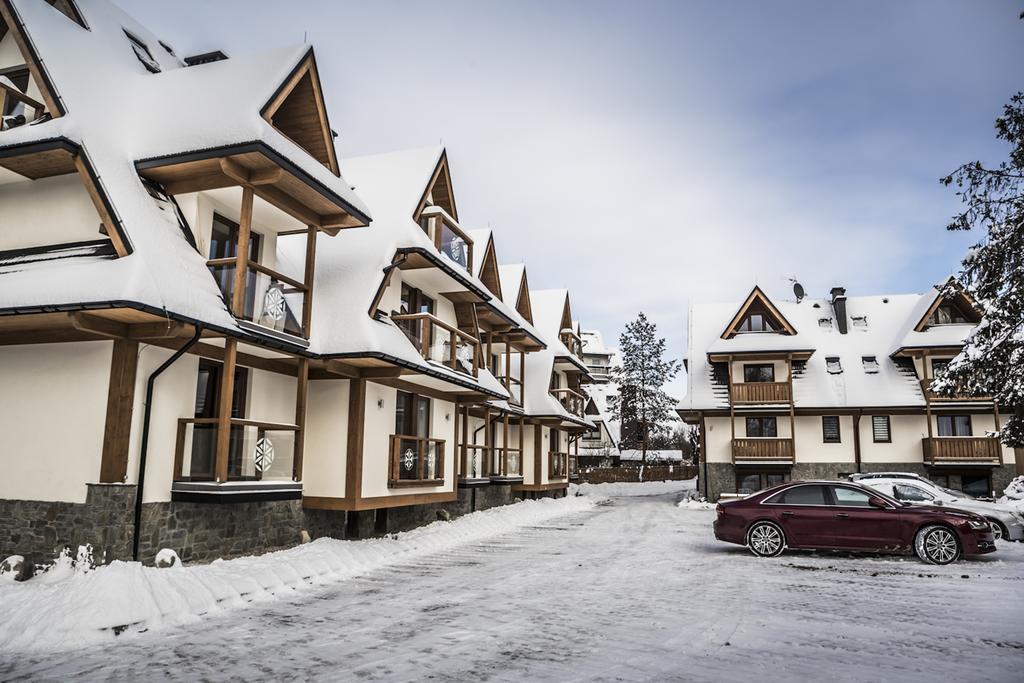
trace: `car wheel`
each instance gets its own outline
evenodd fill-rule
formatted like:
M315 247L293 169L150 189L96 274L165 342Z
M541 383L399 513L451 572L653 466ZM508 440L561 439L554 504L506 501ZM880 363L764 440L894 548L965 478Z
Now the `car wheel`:
M995 541L1006 540L1008 537L1008 532L999 521L991 519L988 520Z
M915 552L918 558L927 563L941 565L949 564L960 558L961 552L960 544L955 532L944 526L933 525L920 529L915 538Z
M760 521L751 526L747 534L747 545L753 554L762 557L774 557L780 555L785 548L786 543L784 534L781 528L772 522Z

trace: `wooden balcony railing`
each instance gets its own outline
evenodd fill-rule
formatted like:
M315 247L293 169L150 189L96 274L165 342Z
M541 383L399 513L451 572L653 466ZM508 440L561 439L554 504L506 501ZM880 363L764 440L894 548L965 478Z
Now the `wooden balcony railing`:
M791 399L790 386L788 382L751 382L747 383L732 383L731 388L731 395L733 404L770 404L789 403Z
M436 248L443 254L470 272L472 272L473 256L473 240L465 233L454 219L439 206L431 206L424 209L420 215L421 227L433 241Z
M416 486L438 486L444 484L444 453L445 443L443 439L402 435L390 435L390 458L389 487Z
M569 329L563 329L560 333L559 338L562 343L572 355L581 358L582 356L582 340L575 332Z
M300 429L297 425L242 419L231 419L227 463L218 463L216 459L218 428L218 418L182 418L178 420L175 452L174 481L218 481L217 472L226 473L226 481L291 481L297 479L295 471L295 438Z
M246 277L241 280L244 284L244 292L242 296L243 319L269 329L308 339L309 333L303 323L306 298L310 296L309 288L306 284L271 269L255 261L247 261ZM227 301L232 302L236 277L237 259L232 257L208 260L207 265L217 281Z
M6 116L0 116L0 129L12 128L29 123L38 119L45 113L46 106L4 82L0 80L0 115L6 110L9 102L13 101L24 106L24 113L15 112ZM14 119L10 124L6 121Z
M578 459L576 455L570 455L568 459L568 468L569 478L572 480L578 479Z
M522 405L523 389L523 383L519 378L506 375L500 375L496 377L508 391L510 395L510 400L513 404Z
M512 478L521 477L523 464L522 451L522 447L492 447L490 461L489 476L499 478Z
M563 479L567 477L568 459L569 453L549 452L549 479Z
M569 388L550 389L550 394L557 399L568 412L573 415L579 417L583 417L586 405L586 397L574 390Z
M738 438L732 440L732 448L733 462L744 461L794 461L794 446L792 438Z
M486 474L489 464L488 452L489 450L485 445L479 444L460 444L458 447L460 455L459 470L459 477L462 479L485 479L488 475Z
M921 387L924 394L929 401L954 401L958 402L965 401L976 401L983 402L992 401L991 396L972 396L965 393L956 393L950 396L937 394L929 388L933 380L920 380Z
M999 439L994 437L926 437L922 441L924 459L925 463L930 465L960 463L1001 464L1001 448Z
M478 340L473 336L447 323L430 313L415 313L413 314L394 314L390 317L402 328L413 343L417 345L424 359L431 360L468 375L477 376L480 360Z

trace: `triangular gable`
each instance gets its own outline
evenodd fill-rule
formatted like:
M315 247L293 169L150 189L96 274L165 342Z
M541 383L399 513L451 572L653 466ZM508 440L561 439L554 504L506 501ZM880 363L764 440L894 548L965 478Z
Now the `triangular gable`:
M305 150L332 171L336 176L340 175L333 139L312 47L261 110L261 116L280 132Z
M488 239L478 273L478 277L491 293L502 299L500 280L493 238L493 234L488 236Z
M429 182L421 198L414 215L414 220L418 222L422 211L429 205L439 206L458 223L458 216L447 159L446 151L443 151Z
M982 320L982 312L974 300L955 279L951 278L936 293L934 300L920 320L915 324L914 331L922 332L932 325L931 319L942 305L949 305L955 308L964 319L970 323L977 324Z
M49 77L25 32L22 24L10 0L0 0L0 40L13 39L30 73L31 82L38 91L42 99L41 105L46 105L42 111L31 103L25 103L30 112L36 111L40 116L44 111L54 118L64 115L66 112ZM16 93L0 92L0 96L16 97Z
M759 313L765 316L779 334L796 335L795 329L759 287L755 286L721 335L721 339L730 339L740 332L739 326L749 313Z
M532 325L534 324L528 283L526 271L524 266L515 305L517 312Z
M74 0L44 0L50 5L70 19L83 28L88 28L88 27Z
M562 315L559 328L560 335L563 330L573 330L573 320L571 312L570 302L568 292L566 295Z

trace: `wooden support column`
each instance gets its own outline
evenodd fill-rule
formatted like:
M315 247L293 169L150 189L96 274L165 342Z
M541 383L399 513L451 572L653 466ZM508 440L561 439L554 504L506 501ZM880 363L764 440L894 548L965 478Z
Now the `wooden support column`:
M243 186L235 269L233 283L231 309L234 316L238 318L244 317L245 293L248 269L248 259L253 209L253 190L251 186Z
M346 475L345 481L346 499L354 503L361 498L361 493L366 402L366 379L351 379L350 384L347 439Z
M934 435L933 421L931 407L931 401L929 387L930 383L929 360L929 355L926 350L922 356L922 375L924 379L922 390L926 404L926 414L928 438L931 439Z
M306 257L303 282L306 288L303 300L302 321L302 328L304 333L307 337L311 334L310 330L311 322L313 291L313 284L315 265L316 244L317 238L317 230L316 226L310 225L307 229Z
M221 376L215 457L215 477L217 482L221 483L228 480L228 466L231 430L231 419L233 407L234 387L234 378L236 366L237 350L237 340L228 338L226 342Z
M454 449L453 453L454 467L454 478L456 483L464 471L462 465L459 445L460 431L460 421L461 413L457 401L454 405L454 428L453 432L454 436L452 442Z
M494 473L494 454L493 449L494 445L491 436L491 426L490 422L491 418L490 408L485 408L484 415L484 428L485 450L487 457L488 474Z
M298 361L296 395L295 424L299 427L295 435L293 466L293 481L302 481L306 419L308 388L308 381L309 359L301 357Z
M534 478L532 483L536 485L542 483L542 454L543 450L542 439L542 433L543 429L541 424L535 423L534 426Z
M790 437L793 449L793 454L794 462L796 462L795 424L795 398L793 390L793 359L792 354L787 354L788 370L788 384L790 397L789 398L790 417L791 427Z
M463 471L468 478L470 470L469 464L470 460L468 444L469 444L469 436L468 432L469 424L469 404L463 404L462 433L462 441L461 456L463 463Z
M134 402L139 346L138 342L124 339L114 339L113 346L108 391L105 426L103 440L101 466L99 477L99 483L120 483L126 481L132 416Z
M735 419L735 406L733 392L732 369L733 360L733 356L727 356L727 369L729 392L730 418L731 433L730 450L734 449L736 436Z
M502 476L508 476L508 465L509 431L509 417L506 412L503 419L503 457L501 461L501 472Z
M859 411L853 415L853 440L855 460L855 468L858 473L862 471L862 457L861 448L860 425L860 419L862 415L862 411Z

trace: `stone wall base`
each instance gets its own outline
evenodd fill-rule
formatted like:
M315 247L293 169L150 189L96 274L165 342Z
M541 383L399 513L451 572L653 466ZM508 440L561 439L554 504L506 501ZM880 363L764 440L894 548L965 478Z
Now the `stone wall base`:
M949 488L959 489L960 485L960 473L968 471L991 472L992 485L997 497L1015 476L1016 468L1013 464L999 466L994 468L928 468L922 463L862 463L860 472L906 472L926 476L942 473L949 473ZM730 463L707 463L707 477L702 463L698 476L698 489L709 501L716 502L722 493L736 493L736 467ZM855 471L855 464L847 462L840 463L795 463L789 471L791 480L810 480L815 479L838 480Z

